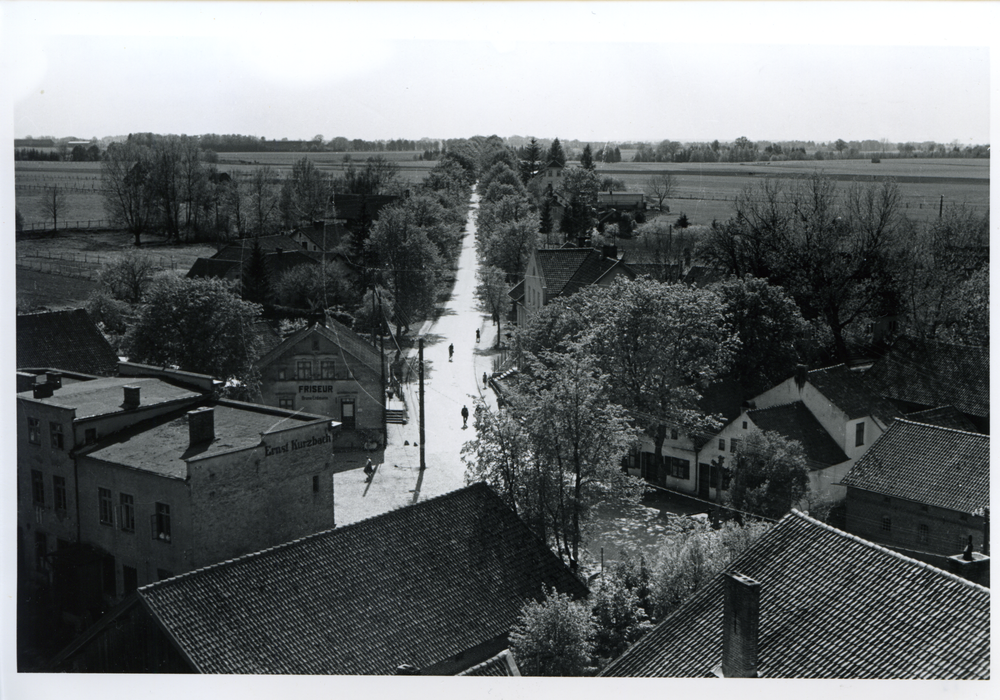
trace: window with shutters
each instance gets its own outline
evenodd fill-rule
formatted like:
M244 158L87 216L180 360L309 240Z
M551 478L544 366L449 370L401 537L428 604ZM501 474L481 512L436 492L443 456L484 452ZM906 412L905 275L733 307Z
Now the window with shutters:
M41 471L36 470L32 470L31 474L32 478L32 501L34 506L45 506L45 496L44 477Z
M120 493L120 527L122 531L134 533L135 529L135 521L134 498L131 494Z

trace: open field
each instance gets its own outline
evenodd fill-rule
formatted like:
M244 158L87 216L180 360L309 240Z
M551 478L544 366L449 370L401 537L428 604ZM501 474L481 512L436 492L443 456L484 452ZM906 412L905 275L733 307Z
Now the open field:
M16 241L16 290L18 299L32 306L42 305L51 308L75 307L83 303L94 288L100 268L122 250L131 247L133 238L128 234L119 232L71 231L48 237ZM216 248L205 244L165 245L155 236L146 236L142 251L151 258L158 270L186 273L197 257L214 255Z
M915 220L926 220L937 216L940 197L944 196L945 204L964 204L978 211L985 211L989 204L989 159L900 159L874 164L869 161L762 162L758 163L632 163L598 164L598 175L610 175L623 181L629 191L643 191L647 180L652 174L671 173L675 181L675 194L666 201L673 215L685 212L693 224L708 224L714 219L722 221L732 216L734 199L745 187L764 177L794 178L818 171L837 179L839 187L846 188L852 182L871 182L890 177L896 179L900 187L905 214Z

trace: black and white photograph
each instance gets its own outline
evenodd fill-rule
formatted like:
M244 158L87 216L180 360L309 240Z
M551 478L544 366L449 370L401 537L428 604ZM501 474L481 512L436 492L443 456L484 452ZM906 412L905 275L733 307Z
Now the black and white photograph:
M989 693L990 681L990 144L1000 13L998 2L145 2L0 0L0 136L7 139L1 203L9 331L5 441L14 457L2 473L3 589L0 693L6 697L110 696L403 694L419 697L602 697L619 692L973 696Z

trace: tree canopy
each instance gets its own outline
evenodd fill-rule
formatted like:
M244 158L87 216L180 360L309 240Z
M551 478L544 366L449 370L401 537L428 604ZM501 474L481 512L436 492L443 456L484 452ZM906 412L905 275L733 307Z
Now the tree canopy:
M544 600L526 602L517 621L509 635L510 647L522 676L587 676L592 671L591 656L593 649L594 625L588 604L584 601L575 601L569 595L553 590L544 591Z
M781 518L803 499L808 491L808 468L803 447L798 441L786 439L778 433L770 431L764 432L755 429L749 432L734 456L729 494L730 502L734 508L774 519Z

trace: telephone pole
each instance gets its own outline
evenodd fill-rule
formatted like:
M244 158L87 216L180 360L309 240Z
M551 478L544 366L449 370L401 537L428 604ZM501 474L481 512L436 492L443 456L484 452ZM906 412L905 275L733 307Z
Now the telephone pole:
M425 456L425 424L424 401L424 377L423 338L418 338L418 359L419 365L418 369L419 383L419 462L420 470L426 469Z

